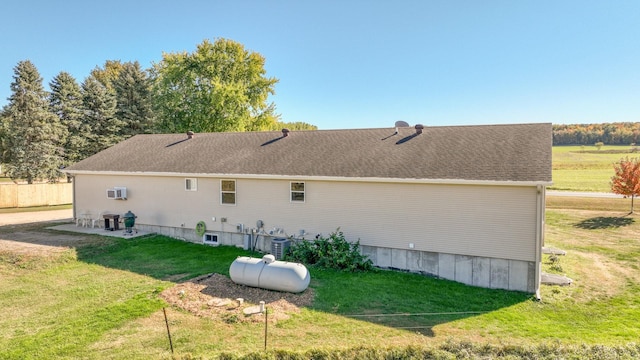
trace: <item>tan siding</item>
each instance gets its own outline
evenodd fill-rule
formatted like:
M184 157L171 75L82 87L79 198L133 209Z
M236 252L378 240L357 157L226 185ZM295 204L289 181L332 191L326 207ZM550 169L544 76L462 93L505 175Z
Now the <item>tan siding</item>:
M234 231L236 224L243 224L248 228L256 227L256 220L263 220L266 232L278 227L284 229L287 235L297 235L302 228L308 233L307 238L312 238L319 233L327 235L339 227L350 240L360 240L361 244L406 249L413 243L415 250L531 261L535 260L535 234L536 188L530 187L401 184L313 181L306 181L306 203L293 203L289 202L289 180L236 179L237 202L236 206L220 205L219 195L220 178L198 178L198 191L184 191L184 177L147 177L78 175L76 179L76 210L83 211L101 212L106 210L121 213L131 210L138 216L138 222L143 224L193 228L198 221L204 220L209 230ZM129 199L125 201L106 199L105 190L114 186L127 186ZM221 218L227 218L226 223L221 222Z
M309 205L319 203L315 221L326 229L340 226L347 236L360 238L362 244L407 249L412 242L415 250L526 260L535 260L535 188L472 186L376 184L341 184L339 193L327 183L318 183L318 193L309 185Z

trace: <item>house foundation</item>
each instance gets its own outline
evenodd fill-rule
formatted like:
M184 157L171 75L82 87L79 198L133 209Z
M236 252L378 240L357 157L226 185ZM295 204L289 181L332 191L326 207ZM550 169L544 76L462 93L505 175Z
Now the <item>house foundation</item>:
M387 248L361 245L362 253L368 256L377 267L410 271L420 273L479 287L512 290L532 293L536 291L536 275L535 262L440 253L422 251Z

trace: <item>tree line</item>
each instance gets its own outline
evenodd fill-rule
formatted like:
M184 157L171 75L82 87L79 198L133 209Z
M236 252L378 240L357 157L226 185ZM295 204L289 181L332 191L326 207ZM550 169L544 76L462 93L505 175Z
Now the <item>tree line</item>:
M593 145L597 143L601 143L609 145L625 145L638 144L640 141L640 122L619 122L617 123L585 124L557 125L553 125L553 145Z
M312 125L302 122L285 123L280 121L274 104L268 102L268 97L273 94L278 79L266 76L264 56L247 50L241 44L229 39L217 39L213 42L206 40L199 44L194 52L164 53L161 61L144 70L138 62L122 62L118 60L107 60L102 67L96 66L80 84L69 72L62 71L49 82L49 92L44 89L43 80L34 64L28 60L20 61L15 68L8 104L0 110L0 163L4 164L4 173L14 180L21 179L29 183L42 180L54 182L60 178L60 169L92 155L136 134L151 133L246 131L277 130L286 127L293 130L317 129Z

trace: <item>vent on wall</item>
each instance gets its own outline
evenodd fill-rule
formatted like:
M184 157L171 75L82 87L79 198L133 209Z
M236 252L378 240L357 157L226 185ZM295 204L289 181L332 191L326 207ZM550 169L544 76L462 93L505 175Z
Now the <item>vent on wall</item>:
M119 199L126 200L127 198L127 188L125 187L115 187L111 189L107 189L107 198L110 199Z
M209 233L205 233L203 236L203 244L208 245L218 245L218 234Z

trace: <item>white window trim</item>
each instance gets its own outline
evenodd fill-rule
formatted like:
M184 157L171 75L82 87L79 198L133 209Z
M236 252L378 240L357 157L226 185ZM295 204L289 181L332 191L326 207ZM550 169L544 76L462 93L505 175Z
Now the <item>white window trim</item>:
M291 203L305 203L306 201L306 182L304 181L290 181L290 186L289 191L290 189L289 195L289 199ZM291 188L293 183L302 183L304 188L304 190L300 191L295 191ZM293 193L302 193L303 197L303 200L293 200Z
M237 181L233 179L221 179L220 182L220 204L222 205L231 206L235 206L237 203ZM223 203L223 194L225 194L226 193L232 193L235 195L234 198L234 203ZM222 183L224 181L232 181L234 184L234 191L229 191L223 190Z
M203 234L202 241L203 244L208 245L216 246L219 245L220 237L218 233L206 232ZM208 241L207 243L206 239L208 236L212 238L216 237L215 238L215 241Z
M185 191L197 191L197 178L185 178L184 181ZM187 184L189 181L191 185L189 188L187 185Z

